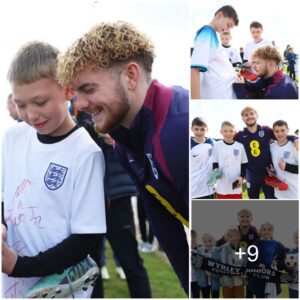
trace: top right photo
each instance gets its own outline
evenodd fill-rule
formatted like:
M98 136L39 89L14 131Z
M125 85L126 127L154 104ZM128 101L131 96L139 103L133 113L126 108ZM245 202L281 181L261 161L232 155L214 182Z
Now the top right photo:
M295 32L297 27L297 11L296 0L289 0L276 5L265 1L255 0L248 2L233 0L228 2L215 0L216 1L190 1L190 23L191 70L190 77L191 86L190 91L192 99L298 99L298 69L299 39L297 40Z

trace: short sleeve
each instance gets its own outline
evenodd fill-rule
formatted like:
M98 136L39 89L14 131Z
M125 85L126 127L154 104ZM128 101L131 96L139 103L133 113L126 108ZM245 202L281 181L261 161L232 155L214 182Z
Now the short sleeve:
M293 152L293 155L295 159L297 162L298 165L298 151L295 146L294 144L292 148Z
M212 150L212 157L213 163L218 163L218 155L217 151L218 147L219 146L215 145Z
M247 163L248 163L247 155L243 144L241 144L241 151L242 149L241 154L241 160L242 164Z
M197 68L200 70L199 71L203 72L207 71L209 63L210 56L217 50L219 43L216 33L210 26L203 26L197 33L195 39L194 46L194 50L191 59L191 68Z
M105 165L102 151L97 151L85 157L78 166L75 179L70 221L71 223L71 232L74 234L82 234L91 233L89 234L105 233L106 231L105 204L104 206L104 188L103 184L104 172L104 165Z
M251 53L250 52L250 47L249 43L247 43L244 51L244 55L243 59L248 61L249 60L250 60Z
M242 63L242 60L240 55L237 49L234 49L234 59L233 63Z

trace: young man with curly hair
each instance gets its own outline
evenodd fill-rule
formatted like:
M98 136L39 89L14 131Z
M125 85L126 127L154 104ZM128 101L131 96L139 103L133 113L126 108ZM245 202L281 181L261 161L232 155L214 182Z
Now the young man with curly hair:
M58 72L58 79L63 86L72 86L77 93L78 108L91 114L98 132L110 134L116 142L116 151L137 185L152 228L161 246L166 253L184 289L188 294L188 245L184 225L188 226L188 194L188 143L188 92L180 87L166 87L151 78L152 65L154 58L154 47L148 38L131 25L125 22L103 23L94 27L81 38L76 41L59 59Z
M259 78L255 83L241 80L242 85L238 83L233 85L238 98L261 99L298 99L298 91L293 80L280 69L280 63L283 61L280 53L275 47L269 46L262 46L255 50L252 55L252 65L256 74Z

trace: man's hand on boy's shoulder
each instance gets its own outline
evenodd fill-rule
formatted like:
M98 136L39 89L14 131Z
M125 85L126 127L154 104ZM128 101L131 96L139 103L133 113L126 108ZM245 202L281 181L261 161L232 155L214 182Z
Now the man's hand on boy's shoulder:
M12 249L7 245L5 241L2 240L2 272L8 274L6 275L10 275L12 272L16 264L18 257L18 256L17 252Z

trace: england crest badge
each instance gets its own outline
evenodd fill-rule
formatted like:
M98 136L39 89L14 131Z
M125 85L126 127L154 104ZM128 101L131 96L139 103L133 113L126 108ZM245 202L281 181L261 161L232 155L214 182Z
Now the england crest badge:
M239 149L233 149L233 152L234 156L238 156L239 154Z
M68 170L69 169L65 167L54 163L50 163L48 168L45 174L44 179L45 184L48 189L52 190L56 190L60 188L63 184Z
M290 158L290 151L284 151L283 154L283 159L285 159L285 160Z

